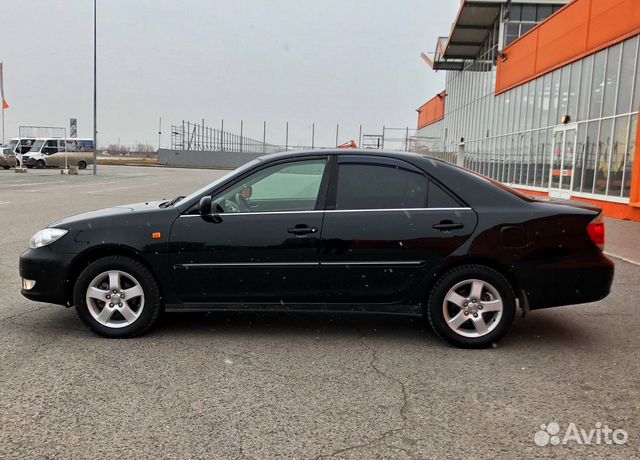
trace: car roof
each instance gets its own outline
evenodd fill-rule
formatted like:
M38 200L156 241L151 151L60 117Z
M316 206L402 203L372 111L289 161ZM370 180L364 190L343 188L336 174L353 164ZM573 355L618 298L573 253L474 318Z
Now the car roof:
M276 159L280 159L302 157L312 155L357 155L378 156L405 159L427 158L426 156L417 153L400 151L375 149L335 149L292 150L274 153L262 156L258 158L259 160L270 161Z

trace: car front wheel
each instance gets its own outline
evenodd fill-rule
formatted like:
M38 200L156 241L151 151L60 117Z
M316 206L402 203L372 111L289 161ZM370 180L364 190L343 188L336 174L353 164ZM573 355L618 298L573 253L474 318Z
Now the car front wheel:
M141 263L128 257L120 256L111 256L97 260L85 268L77 279L74 290L74 302L78 315L85 325L98 335L113 338L122 338L139 336L148 330L156 321L161 310L161 298L158 285L150 271Z
M464 348L484 348L493 345L508 332L515 316L516 305L514 292L508 281L498 272L488 267L477 265L467 265L452 269L441 276L431 291L427 307L427 313L430 324L438 335L453 345Z

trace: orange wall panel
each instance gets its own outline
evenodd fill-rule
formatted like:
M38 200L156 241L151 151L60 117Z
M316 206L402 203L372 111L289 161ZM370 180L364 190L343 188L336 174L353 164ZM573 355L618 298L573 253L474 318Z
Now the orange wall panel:
M622 36L631 32L640 27L640 2L637 0L592 0L591 5L590 24L589 35L587 45L589 49L605 45L617 37Z
M443 91L436 96L425 103L418 110L418 129L422 128L438 121L444 119L446 93Z
M498 59L496 86L496 94L520 85L537 77L640 32L640 0L574 0L563 8L506 48L505 47L506 60Z
M624 204L579 197L571 197L570 200L590 204L601 208L605 216L615 218L640 222L640 209ZM515 186L512 187L527 195L538 197L548 197L548 192L533 191Z

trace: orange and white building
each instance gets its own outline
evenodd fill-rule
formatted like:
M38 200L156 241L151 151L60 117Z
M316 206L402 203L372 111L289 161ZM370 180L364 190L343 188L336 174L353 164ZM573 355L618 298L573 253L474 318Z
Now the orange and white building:
M449 35L438 39L434 53L422 55L433 70L446 72L446 88L419 108L417 137L424 140L422 148L430 154L460 164L533 195L547 195L592 203L602 208L608 216L640 221L640 152L637 148L640 98L640 0L463 0Z

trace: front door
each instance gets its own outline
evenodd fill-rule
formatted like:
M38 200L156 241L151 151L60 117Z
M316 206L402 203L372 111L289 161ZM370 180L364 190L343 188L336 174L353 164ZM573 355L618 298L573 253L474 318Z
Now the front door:
M554 131L552 157L551 157L550 180L549 184L550 196L566 199L570 197L573 178L573 170L575 155L577 130L575 126L564 126Z
M212 304L219 302L246 304L263 302L292 303L317 299L319 294L319 276L318 247L323 215L320 190L327 167L327 157L315 157L311 159L291 160L266 167L241 178L212 197L215 214L203 217L198 214L185 214L177 219L171 230L170 261L175 291L182 302Z

